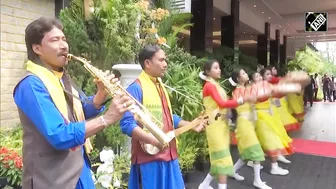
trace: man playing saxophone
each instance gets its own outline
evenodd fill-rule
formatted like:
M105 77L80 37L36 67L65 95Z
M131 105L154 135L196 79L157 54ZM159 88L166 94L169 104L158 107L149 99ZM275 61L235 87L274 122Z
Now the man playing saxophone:
M138 124L131 112L126 112L120 122L122 132L133 138L132 139L132 163L128 185L128 189L181 189L185 188L184 183L178 162L178 157L175 138L172 140L167 147L163 147L159 141L147 132L140 126ZM159 121L163 123L163 131L166 133L180 127L185 126L191 122L182 120L179 116L172 114L171 106L167 92L161 80L167 69L166 55L162 49L158 46L154 46L150 45L145 47L139 54L139 60L143 70L138 79L127 88L128 93L134 97L139 102ZM147 153L142 149L141 142L153 145L162 150L153 156ZM194 128L195 131L199 131L203 129L204 124L202 123Z
M42 17L30 23L25 30L25 39L27 50L28 60L26 64L26 68L27 72L15 87L14 92L14 100L18 108L20 118L23 129L23 173L22 184L24 189L93 189L95 188L92 178L90 166L90 162L86 154L89 149L89 137L104 129L106 127L118 121L133 102L128 96L119 96L115 97L106 113L98 118L94 118L105 109L103 103L107 95L104 84L97 80L98 91L95 96L87 98L80 89L76 90L69 76L64 68L67 64L68 45L64 34L62 24L57 20ZM82 102L84 98L87 102ZM112 82L116 82L115 78Z

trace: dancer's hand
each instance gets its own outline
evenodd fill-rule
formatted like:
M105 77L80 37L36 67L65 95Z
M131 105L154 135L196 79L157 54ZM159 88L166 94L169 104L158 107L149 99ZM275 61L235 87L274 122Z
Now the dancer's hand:
M255 95L248 95L243 97L243 101L246 102L254 103L258 100L257 99Z

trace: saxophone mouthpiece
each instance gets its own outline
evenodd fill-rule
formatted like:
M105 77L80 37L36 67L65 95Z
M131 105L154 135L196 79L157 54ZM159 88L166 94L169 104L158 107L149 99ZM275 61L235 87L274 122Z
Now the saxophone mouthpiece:
M68 60L71 60L72 56L71 54L67 54L67 56L66 56Z

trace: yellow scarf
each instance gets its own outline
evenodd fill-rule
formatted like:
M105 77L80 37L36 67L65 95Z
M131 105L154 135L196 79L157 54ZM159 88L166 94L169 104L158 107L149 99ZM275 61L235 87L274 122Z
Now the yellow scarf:
M150 76L143 71L142 72L138 78L141 84L141 86L143 94L143 104L149 111L158 121L162 122L163 116L161 98L156 86L155 85L155 79L159 84L164 94L172 117L172 110L170 101L169 96L160 78L155 78Z
M207 81L208 81L215 85L217 90L218 90L218 91L222 98L226 100L227 99L227 95L225 90L222 88L218 82L211 78L208 78Z
M28 61L26 64L26 69L35 75L39 77L39 79L43 82L47 89L55 105L62 115L65 120L69 123L67 104L64 93L62 84L61 83L61 79L64 73L60 72L52 72L46 68L37 64L33 63L32 61ZM79 97L78 91L76 90L72 87L72 94L78 98L73 97L73 105L74 113L75 113L78 120L79 121L84 121L85 119L84 113L82 107L81 101L78 99ZM88 153L93 149L89 139L89 137L85 142L84 146L86 150L87 154Z
M214 110L218 109L219 112L217 113L225 114L227 113L227 109L226 108L220 109L216 101L210 96L205 96L207 97L203 97L203 103L206 109L206 112L209 113L213 114ZM220 95L223 100L227 100L228 97L227 96L226 91L222 88L218 82L211 78L208 78L205 80L215 85L217 91L218 91ZM213 117L215 117L214 115Z

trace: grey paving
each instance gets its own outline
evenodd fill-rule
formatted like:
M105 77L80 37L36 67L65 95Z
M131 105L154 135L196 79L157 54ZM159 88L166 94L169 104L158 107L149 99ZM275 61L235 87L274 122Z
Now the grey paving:
M314 103L313 107L306 107L306 111L305 120L302 126L301 130L294 132L290 133L291 138L300 138L312 140L331 142L336 142L336 103L319 103Z
M261 177L270 186L274 189L336 189L336 159L334 158L322 157L297 153L287 158L293 162L290 164L283 164L279 163L280 166L289 170L291 172L286 176L274 176L269 173L270 167L270 163L267 159L263 164L264 168L261 172ZM300 131L290 133L291 138L300 138L312 140L331 142L336 142L336 103L314 103L314 107L306 107L306 111L305 120ZM228 189L256 189L253 185L253 172L252 168L245 166L239 172L246 179L243 181L238 181L228 178ZM196 170L194 173L190 174L186 183L186 189L197 189L199 184L202 182L209 170L201 171ZM238 155L236 147L232 145L231 151L234 162L238 159ZM215 189L217 188L217 181L214 180L211 185Z
M289 175L285 176L274 176L269 173L270 167L270 161L263 162L264 169L262 169L261 174L262 179L270 186L274 189L336 189L336 159L309 155L299 154L297 153L287 158L293 162L290 164L283 164L279 163L280 166L289 170L290 171ZM228 189L256 189L253 185L253 172L252 168L245 166L239 172L242 176L246 177L244 181L237 181L233 179L229 178L228 181ZM197 189L199 184L203 181L208 171L197 171L190 175L187 183L186 181L186 189ZM237 160L237 152L236 147L232 147L232 154L235 161ZM214 189L218 188L217 187L217 182L215 179L211 184Z

